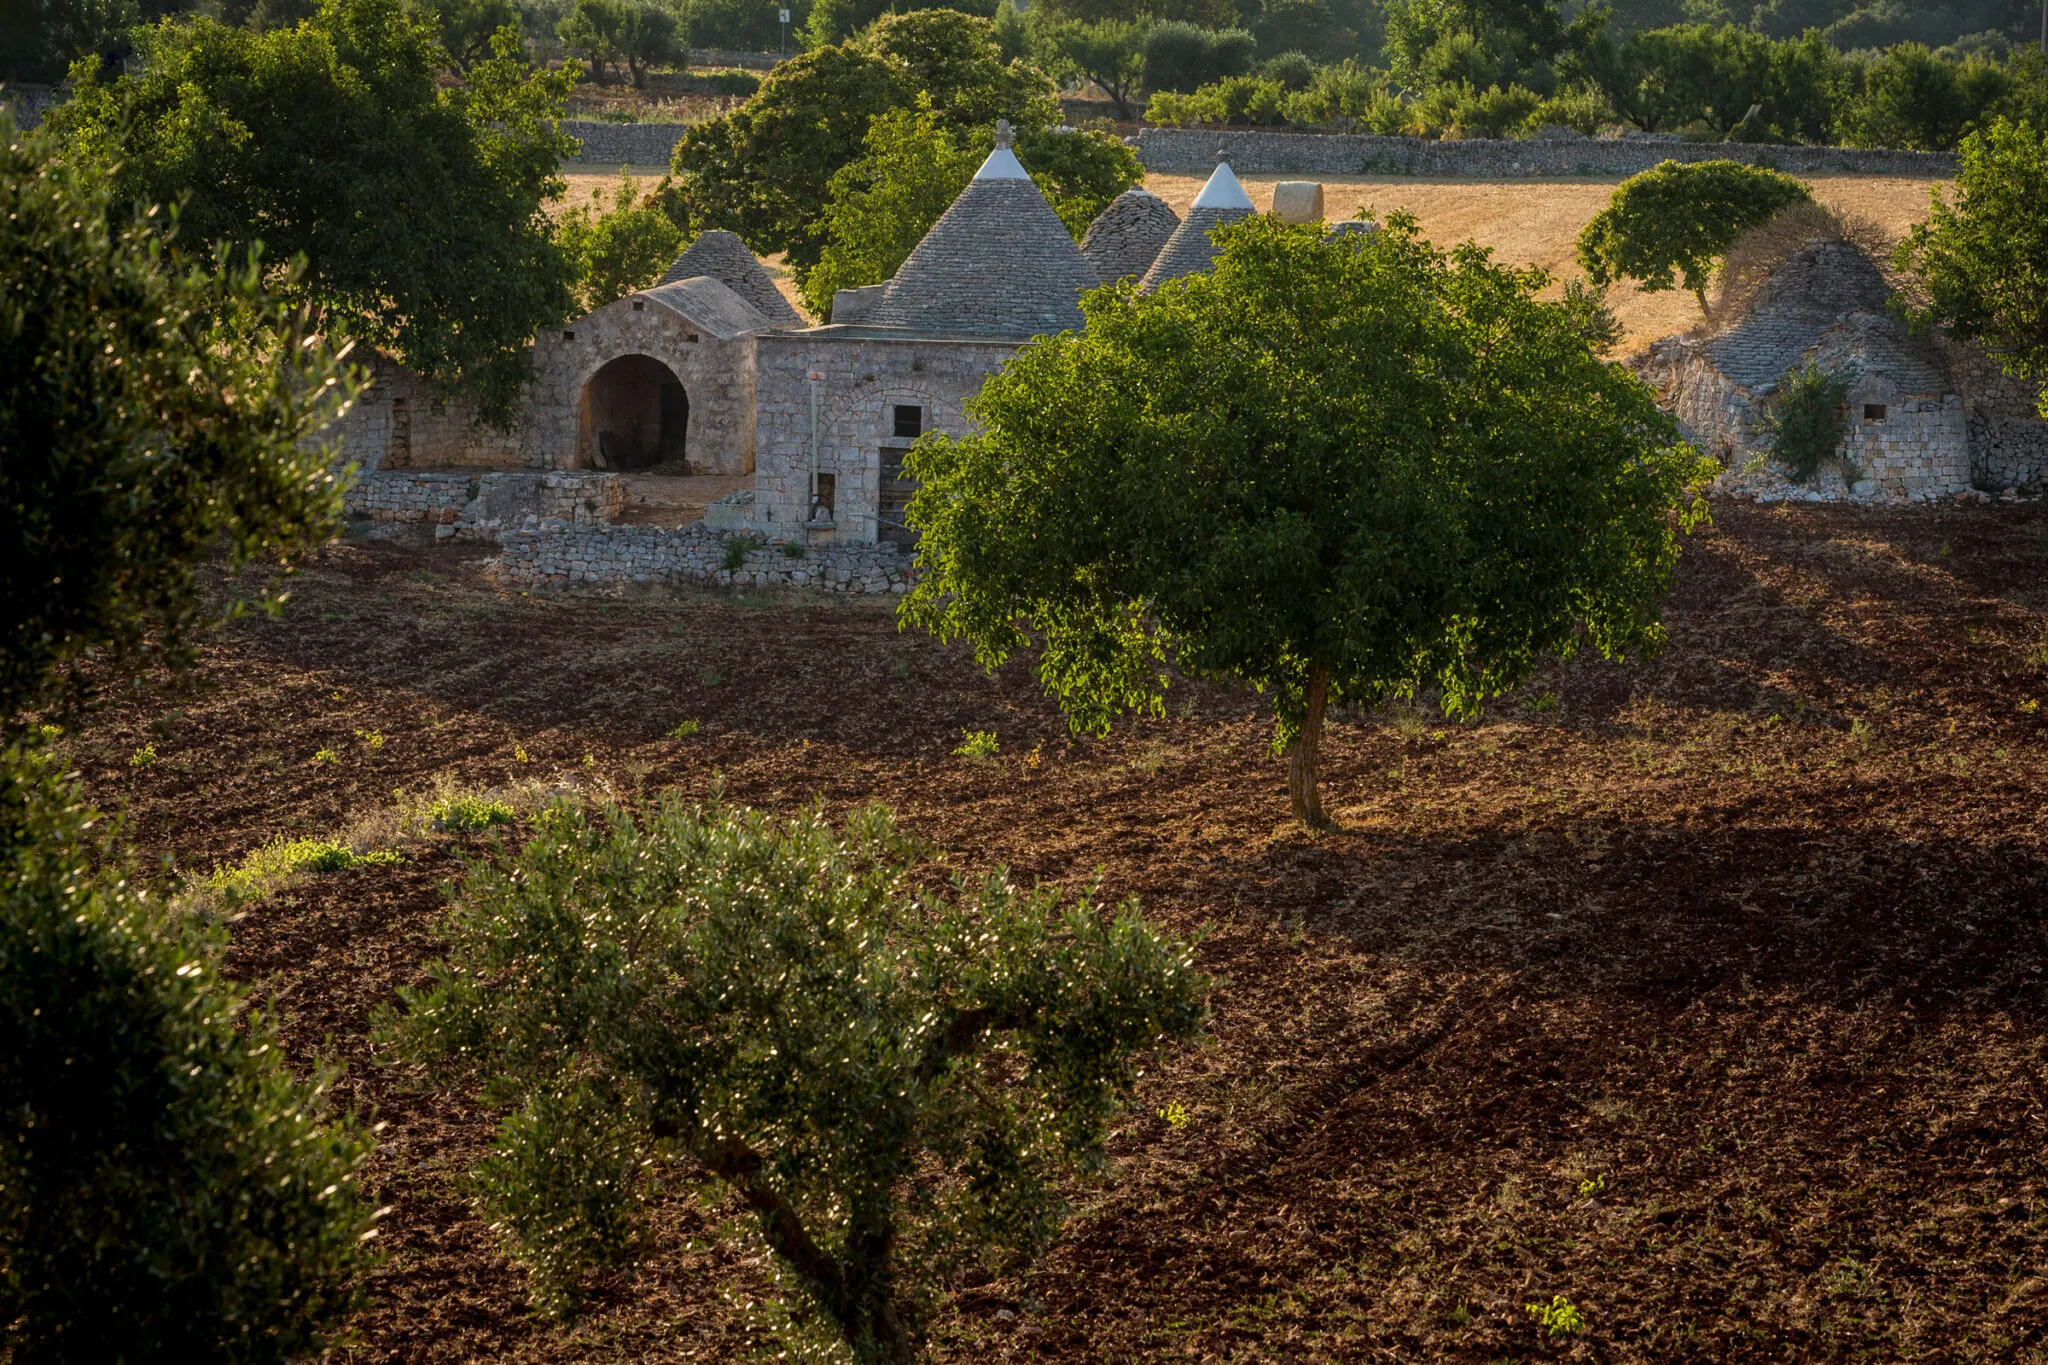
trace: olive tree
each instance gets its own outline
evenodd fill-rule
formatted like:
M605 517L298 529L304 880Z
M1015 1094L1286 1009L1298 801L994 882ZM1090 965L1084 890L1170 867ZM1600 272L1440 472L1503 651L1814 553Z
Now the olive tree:
M638 820L618 809L549 808L517 854L469 867L444 928L450 954L379 1023L386 1044L514 1109L478 1182L545 1308L567 1309L589 1271L635 1257L645 1239L641 1211L667 1181L717 1180L745 1202L774 1256L861 1362L910 1362L935 1278L962 1262L1028 1257L1048 1246L1061 1212L1057 1175L1102 1167L1105 1130L1130 1084L1140 1050L1202 1027L1204 986L1183 947L1146 927L1133 903L1104 914L1087 895L1063 909L1051 891L1022 892L1001 871L942 897L915 889L920 851L879 807L855 811L838 831L816 814L786 821L723 806L692 807L670 793Z
M354 1190L363 1136L325 1114L324 1077L301 1082L284 1067L271 1028L217 972L220 936L175 915L131 877L103 819L83 806L50 745L51 726L24 727L24 708L61 702L50 679L89 650L103 672L129 661L145 641L174 647L198 616L195 564L224 546L231 560L276 556L324 537L339 507L325 451L309 441L348 392L334 357L306 336L304 317L267 299L254 261L230 268L203 251L174 263L162 231L132 215L95 172L57 163L47 138L20 135L0 116L0 557L0 728L14 735L0 755L0 1314L12 1365L70 1361L283 1361L318 1353L356 1296L353 1277L371 1218Z
M1670 160L1622 181L1608 206L1585 225L1577 241L1577 259L1594 284L1604 286L1623 276L1635 279L1646 293L1673 289L1680 280L1705 310L1705 288L1715 263L1742 234L1769 221L1781 208L1812 198L1803 183L1774 170L1723 160L1683 163Z
M1191 676L1233 680L1274 694L1294 814L1324 824L1316 764L1326 708L1333 702L1369 704L1435 687L1451 714L1470 715L1486 697L1525 681L1541 657L1591 644L1609 657L1660 643L1658 605L1673 576L1680 532L1705 515L1691 491L1708 469L1637 379L1592 354L1582 310L1537 301L1542 273L1496 266L1476 246L1437 252L1401 214L1375 234L1333 238L1258 217L1219 230L1216 269L1139 296L1102 290L1084 300L1087 330L1039 340L988 381L971 410L981 430L965 439L928 438L910 456L921 576L899 610L903 623L969 641L989 668L1036 643L1039 679L1078 728L1105 729L1119 711L1162 713L1167 661Z
M1919 321L1943 323L1963 337L1983 343L2008 374L2048 382L2048 216L2042 209L2041 188L2048 175L2048 132L1999 119L1988 132L1972 134L1964 140L1952 204L1935 192L1929 220L1915 227L1898 251L1898 265L1916 274L1926 297ZM2044 390L2039 409L2048 419L2048 390Z

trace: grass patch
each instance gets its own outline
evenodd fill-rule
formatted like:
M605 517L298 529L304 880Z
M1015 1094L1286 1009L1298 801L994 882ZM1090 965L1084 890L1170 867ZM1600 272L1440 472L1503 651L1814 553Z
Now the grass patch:
M206 890L227 904L235 905L265 898L293 882L309 876L367 866L395 865L404 862L404 855L391 849L358 852L339 840L312 838L286 839L282 835L232 865L216 869L207 879Z
M696 719L687 719L678 723L669 733L669 737L677 739L684 739L696 737L701 732L701 723Z
M974 761L983 761L996 755L999 751L999 744L996 734L992 731L968 730L963 728L963 742L954 749L952 754Z

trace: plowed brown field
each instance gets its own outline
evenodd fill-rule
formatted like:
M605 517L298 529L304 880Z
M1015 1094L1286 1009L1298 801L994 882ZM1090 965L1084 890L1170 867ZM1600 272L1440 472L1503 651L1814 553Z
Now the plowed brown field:
M1467 727L1415 714L1341 717L1325 768L1340 833L1291 828L1264 708L1218 687L1177 692L1172 719L1074 741L1018 665L990 680L961 651L901 633L874 604L712 596L516 597L489 588L459 551L344 545L310 566L282 620L241 622L211 642L189 682L154 682L106 706L70 742L95 800L126 812L141 850L200 870L280 834L329 832L446 772L478 785L547 777L631 793L669 784L783 810L885 799L965 872L1007 862L1019 877L1137 896L1159 922L1201 938L1200 963L1217 977L1213 1044L1163 1059L1115 1141L1116 1179L1084 1189L1054 1255L1028 1278L959 1283L931 1343L934 1361L2017 1361L2048 1357L2048 1170L2044 1170L2048 837L2046 517L2037 506L1898 511L1727 506L1687 550L1664 656L1644 665L1574 661ZM492 1122L478 1107L410 1090L369 1060L365 1016L420 973L460 844L420 845L411 862L310 880L235 923L230 967L270 1001L298 1062L343 1061L342 1099L385 1124L368 1185L394 1211L349 1362L746 1360L769 1268L726 1204L677 1200L660 1225L668 1250L568 1328L538 1319L460 1185ZM1562 1294L1584 1313L1582 1336L1546 1342L1525 1307ZM997 730L1004 753L980 766L949 756L964 726ZM683 718L704 722L697 740L663 737Z

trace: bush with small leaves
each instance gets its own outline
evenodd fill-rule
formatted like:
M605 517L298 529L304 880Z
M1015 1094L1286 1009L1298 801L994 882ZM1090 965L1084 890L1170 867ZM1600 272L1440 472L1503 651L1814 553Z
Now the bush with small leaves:
M1811 361L1788 372L1771 398L1762 423L1773 456L1797 483L1808 483L1837 455L1847 424L1845 403L1855 377L1853 372L1829 372ZM1859 477L1858 471L1843 459L1844 478L1852 483Z
M880 807L857 810L836 830L816 815L785 821L741 809L690 806L671 794L638 819L617 808L548 807L515 856L469 867L444 930L450 955L377 1026L388 1052L514 1105L478 1185L545 1308L567 1309L592 1270L636 1257L646 1246L648 1204L677 1183L718 1180L746 1202L779 1263L860 1362L910 1362L937 1277L966 1264L1013 1265L1046 1248L1063 1212L1056 1182L1062 1172L1102 1170L1107 1126L1124 1105L1141 1051L1202 1029L1205 987L1184 947L1148 927L1130 902L1106 914L1088 896L1063 908L1054 892L1022 892L1000 871L945 898L917 890L914 872L925 854Z
M137 886L55 762L31 742L0 754L0 1039L0 1320L14 1365L69 1361L276 1362L315 1356L357 1296L353 1279L373 1217L356 1197L355 1172L369 1145L351 1125L325 1115L325 1074L305 1085L284 1067L270 1023L216 970L222 938L171 912Z

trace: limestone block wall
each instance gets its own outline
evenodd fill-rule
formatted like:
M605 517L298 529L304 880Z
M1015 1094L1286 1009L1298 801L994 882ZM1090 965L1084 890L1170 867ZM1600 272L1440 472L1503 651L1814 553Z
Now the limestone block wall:
M1904 395L1880 380L1860 383L1850 391L1847 430L1842 452L1867 483L1875 483L1875 494L1890 500L1922 500L1968 491L1973 483L1963 401L1957 395ZM1883 418L1865 416L1873 404L1883 406ZM1851 489L1859 497L1873 494L1860 482Z
M749 336L725 342L660 304L628 297L540 337L534 348L535 377L526 394L522 439L524 451L532 467L583 468L591 465L595 434L588 429L586 395L590 381L604 365L625 355L648 355L663 363L683 384L689 403L685 456L694 472L740 475L754 470L755 339Z
M1469 139L1437 141L1406 137L1206 129L1144 128L1134 138L1138 156L1148 171L1201 175L1214 167L1219 145L1239 174L1399 174L1487 178L1537 177L1561 175L1619 177L1635 174L1666 160L1731 159L1799 174L1826 173L1939 177L1953 176L1957 162L1951 154L1862 149L1670 141L1631 138L1607 139L1570 138L1514 140Z
M362 474L344 493L344 515L353 519L406 523L453 522L474 497L475 480L467 474L387 471Z
M878 536L877 508L882 448L910 445L894 435L894 407L915 404L922 410L921 431L960 436L971 430L962 406L1019 348L1010 342L849 339L793 333L761 336L757 356L755 526L773 539L874 543ZM808 375L818 373L818 471L835 476L835 529L807 532L811 462L811 385Z
M385 522L438 524L445 533L474 539L489 538L484 532L526 519L552 518L574 523L593 524L615 521L625 507L624 490L618 475L606 473L484 473L401 471L388 470L362 474L344 493L344 514L351 518Z
M785 546L765 544L757 535L713 529L701 521L680 529L641 526L577 525L550 521L498 535L502 553L485 565L487 574L509 587L534 588L630 583L754 587L795 587L854 594L904 594L912 580L912 558L889 544L840 543L805 547L793 558ZM748 549L739 568L727 568L729 546L735 538Z
M2038 486L2048 482L2048 424L2040 416L2041 385L2005 374L1984 351L1937 332L1932 338L1949 369L1955 388L1964 401L1975 478L1980 487L1993 490Z
M564 120L560 126L563 132L580 140L580 151L571 160L584 163L608 164L625 163L648 166L667 166L687 125L651 123L621 124L598 121Z

